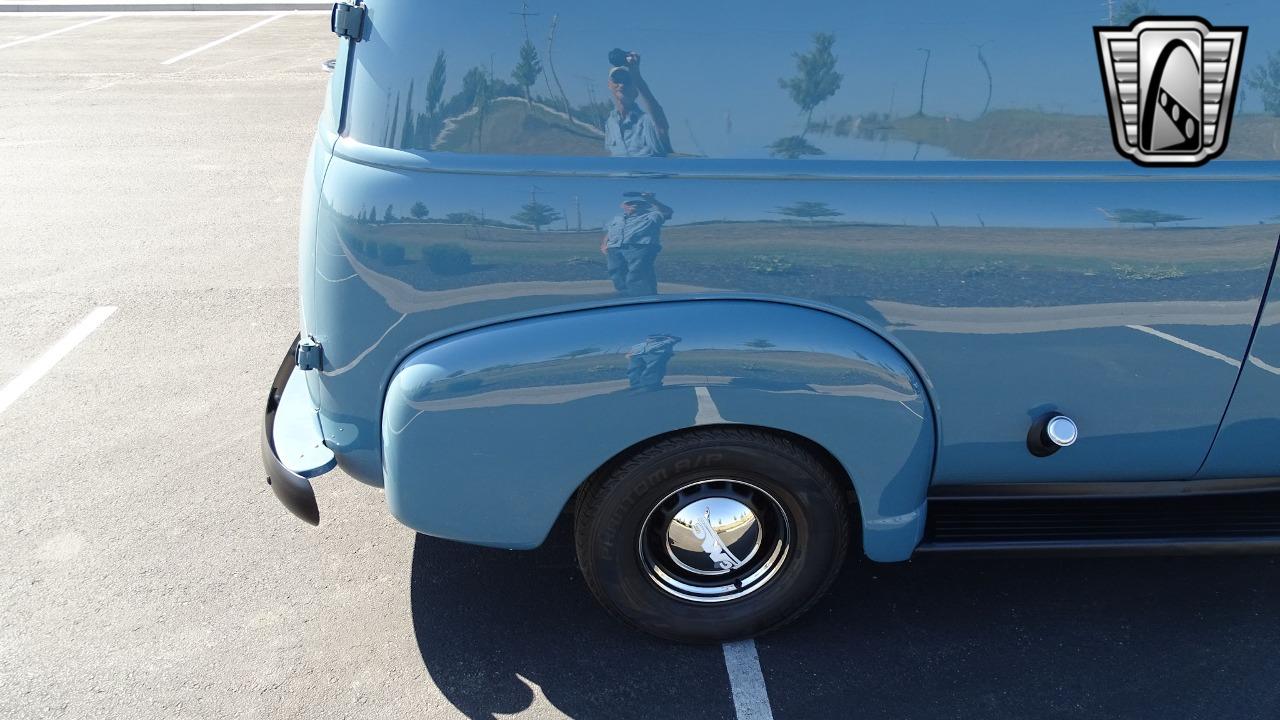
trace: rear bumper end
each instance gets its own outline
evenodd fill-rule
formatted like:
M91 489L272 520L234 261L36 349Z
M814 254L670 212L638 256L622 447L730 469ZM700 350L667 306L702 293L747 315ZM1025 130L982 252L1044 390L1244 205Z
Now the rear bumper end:
M319 525L319 511L311 479L331 470L337 464L334 454L324 443L317 411L306 389L303 371L295 364L299 338L295 337L273 380L267 399L261 442L262 458L273 493L288 510L299 518L313 525Z

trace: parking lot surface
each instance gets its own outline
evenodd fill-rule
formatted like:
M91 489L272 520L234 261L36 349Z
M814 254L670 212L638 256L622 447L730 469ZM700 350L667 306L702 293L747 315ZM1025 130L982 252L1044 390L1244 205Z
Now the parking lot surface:
M1275 610L1280 563L1273 557L1042 559L928 558L890 567L852 560L828 596L795 626L734 648L673 646L623 628L596 606L575 567L567 518L535 552L503 552L417 536L390 518L379 492L333 472L318 483L323 524L313 529L288 516L263 483L257 438L266 386L296 329L296 199L335 44L323 13L217 14L26 15L7 19L0 36L0 364L0 386L30 385L0 408L0 455L6 458L0 490L0 716L19 718L270 717L274 718L637 717L749 718L1272 718L1280 716L1280 621ZM52 363L46 352L90 316L96 324Z

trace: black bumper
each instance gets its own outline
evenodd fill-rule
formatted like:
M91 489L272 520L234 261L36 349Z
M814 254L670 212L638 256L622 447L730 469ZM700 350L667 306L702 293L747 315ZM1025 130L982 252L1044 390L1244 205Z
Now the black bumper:
M284 466L277 453L274 435L275 419L282 395L296 365L296 352L300 337L295 337L273 380L267 399L261 443L262 459L268 474L267 481L276 497L295 516L313 525L319 525L319 511L311 481Z

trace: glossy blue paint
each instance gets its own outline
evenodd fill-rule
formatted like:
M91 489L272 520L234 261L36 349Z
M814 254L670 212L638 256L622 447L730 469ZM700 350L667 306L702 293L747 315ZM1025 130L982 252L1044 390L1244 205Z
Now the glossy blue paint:
M1241 376L1211 452L1199 474L1200 478L1275 476L1280 473L1280 283L1273 274L1268 294L1252 344L1243 362Z
M867 329L826 312L769 302L703 300L649 303L565 313L506 323L458 335L431 344L407 357L391 381L382 418L384 473L389 508L402 522L424 533L481 544L524 549L540 543L575 488L622 450L659 435L701 425L735 423L785 431L809 439L830 451L852 480L861 502L867 554L880 561L908 558L923 530L923 507L933 459L933 420L921 381L895 348Z
M503 4L458 0L367 0L369 39L357 46L349 136L370 145L475 155L606 158L605 125L614 107L611 48L635 51L647 94L636 98L645 118L664 126L673 155L693 159L806 157L829 162L845 160L1114 160L1092 26L1129 23L1093 0L1035 3L1000 0L953 3L907 0L877 6L821 0L742 4L648 0L637 14L591 0L561 0L524 22ZM1200 15L1217 25L1248 25L1245 72L1280 46L1279 12L1273 0L1171 0L1158 3L1158 15ZM1278 120L1263 111L1261 93L1249 92L1236 115L1225 159L1280 159L1280 147L1272 141ZM832 84L807 108L785 82L800 76L797 55L814 53L817 32L831 38ZM525 91L514 71L526 37L546 38L552 14L558 19L552 56L536 41L544 72ZM634 157L631 162L650 171L657 157ZM438 66L443 84L433 95L431 77Z
M1120 163L819 163L823 176L764 179L761 167L705 160L701 171L715 176L612 177L547 174L536 178L544 197L575 198L598 229L626 191L653 191L674 209L656 264L660 298L758 297L825 308L862 322L895 342L932 386L940 428L937 483L1183 479L1194 475L1209 451L1238 369L1179 343L1178 338L1235 358L1244 354L1275 250L1278 226L1258 222L1275 214L1280 181L1273 163L1217 163L1191 171L1150 171ZM326 181L317 238L318 336L326 350L324 414L341 433L331 437L349 472L379 482L378 402L393 364L422 343L462 329L568 308L632 302L613 290L599 249L602 231L589 227L538 231L496 224L528 202L529 177L448 171L450 158L430 158L433 169L389 168L386 149L362 164L348 159L361 150L342 140ZM1050 409L1064 412L1080 422L1081 440L1068 451L1038 459L1025 451L1025 432L1034 419ZM1103 205L1173 207L1214 222L1206 227L1114 228L1096 208ZM823 203L860 218L856 223L778 222L772 209L793 198ZM453 245L471 254L471 267L438 273L425 258L438 245ZM443 222L401 221L394 208L409 209L415 201L430 206ZM378 222L358 220L376 207ZM390 205L395 221L382 222Z
M669 104L676 153L666 157L604 158L570 89L571 116L555 120L556 102L546 99L484 101L465 59L519 27L483 27L484 43L457 29L475 3L368 0L371 35L358 45L343 44L338 67L351 66L351 82L331 86L305 194L300 249L302 326L324 346L323 367L308 378L327 444L344 470L365 483L384 485L396 516L425 532L514 548L536 543L575 486L608 458L641 440L696 422L700 386L727 420L789 430L821 445L847 468L863 505L869 555L898 559L917 536L927 484L1168 480L1276 473L1275 368L1280 365L1280 306L1273 300L1249 349L1280 234L1280 164L1273 139L1280 120L1243 109L1226 158L1195 169L1148 169L1113 158L1090 28L1097 10L1046 5L1017 58L1022 70L1059 67L1067 108L1051 114L1030 94L989 115L887 112L884 132L842 137L837 93L829 117L798 129L785 94L717 94L724 87L695 80L702 67L660 68L692 44L679 33L639 34L648 78L682 102ZM599 246L626 193L652 192L671 209L653 265L658 292L640 298L616 290ZM723 81L773 89L814 32L793 14L769 29L779 40ZM895 44L933 47L936 59L972 50L969 35L1018 14L965 8L959 25L895 24ZM884 359L887 374L911 378L915 395L906 404L816 390L832 367L868 373L858 353ZM626 383L627 350L645 337L679 335L661 389L638 394L622 387L579 395L585 382ZM614 43L595 4L569 2L561 11L562 71ZM1026 451L1027 427L1049 410L1070 415L1080 426L1079 442L1045 459ZM1219 23L1251 24L1250 48L1274 45L1275 4L1247 3L1230 9L1187 7ZM702 51L759 33L748 12L699 36ZM768 158L768 139L804 134L828 154ZM876 17L849 23L843 11L828 13L831 31L873 38L889 34ZM773 389L753 372L766 355L796 392ZM840 66L849 89L872 81L867 59ZM684 3L662 16L685 31L703 9ZM441 51L448 57L444 88L432 98L428 76ZM687 362L725 383L694 384L672 369ZM904 427L875 421L908 408L918 413L918 426ZM596 381L574 376L585 357L600 361ZM882 447L864 458L852 426ZM942 104L964 105L972 90L942 92ZM756 339L788 350L751 348ZM1150 228L1122 221L1146 215ZM850 115L855 129L875 118ZM795 362L805 352L823 361Z
M316 325L314 311L317 306L314 299L316 259L316 220L319 209L319 193L331 156L332 139L326 144L322 121L322 128L313 141L304 176L300 203L298 252L299 304L299 329L303 335L311 335L310 328ZM320 390L318 379L314 373L304 373L305 383L313 403L319 406Z
M347 67L352 57L349 43L339 43L336 54L335 65L325 92L324 107L318 120L316 134L313 139L303 180L299 213L298 268L299 286L299 329L303 336L312 335L311 328L316 325L314 309L318 306L315 296L317 216L320 210L320 191L332 157L332 150L339 137L345 104ZM319 406L321 389L314 373L305 373L306 385L313 403Z

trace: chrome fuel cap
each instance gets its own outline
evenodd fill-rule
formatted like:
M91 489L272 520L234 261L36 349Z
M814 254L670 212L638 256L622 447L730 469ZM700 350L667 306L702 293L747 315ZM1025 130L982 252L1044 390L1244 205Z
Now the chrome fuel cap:
M1045 435L1050 442L1059 447L1068 447L1075 443L1078 437L1078 429L1076 424L1070 417L1059 415L1049 420L1045 429Z
M710 576L727 574L749 563L761 547L762 535L760 523L755 513L745 504L729 497L706 497L690 503L677 512L667 525L667 553L678 566L692 573Z
M1074 444L1078 438L1078 428L1074 420L1067 416L1057 412L1051 412L1041 416L1032 423L1027 436L1027 446L1029 451L1037 457L1047 457L1054 454L1060 450Z

